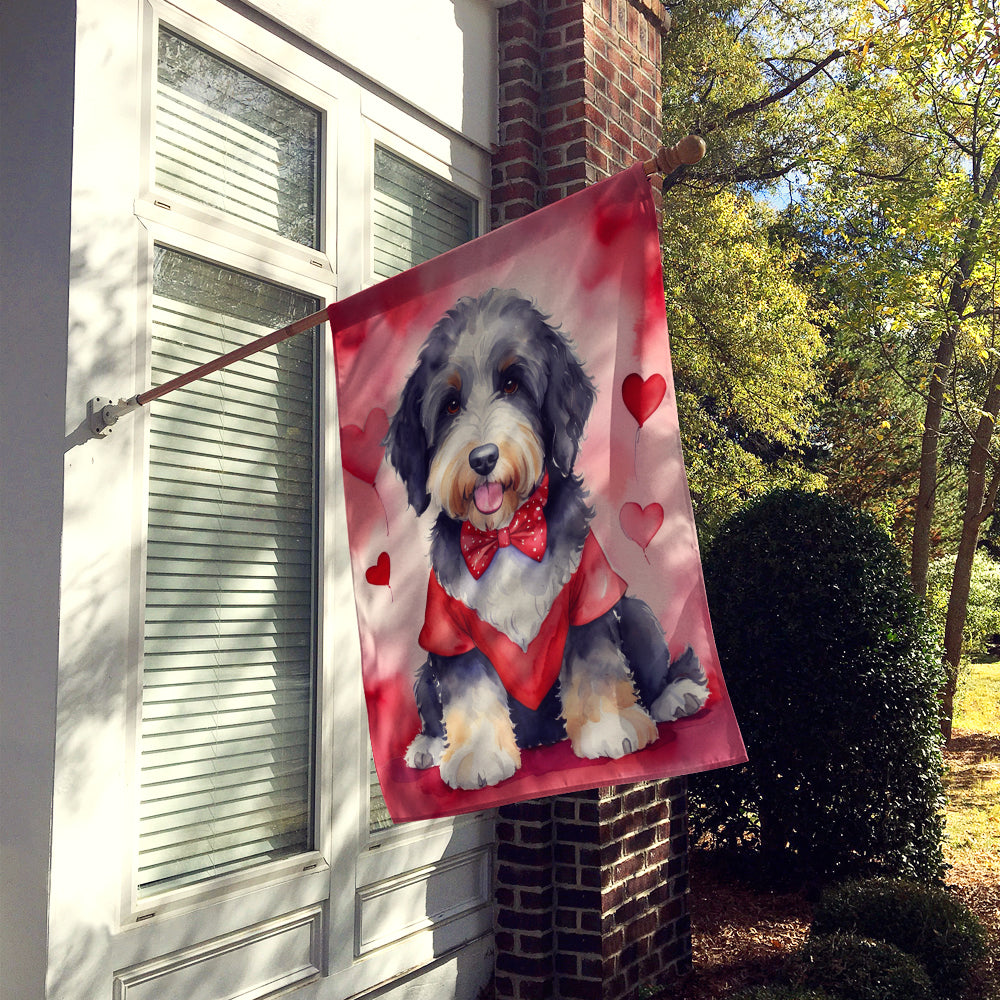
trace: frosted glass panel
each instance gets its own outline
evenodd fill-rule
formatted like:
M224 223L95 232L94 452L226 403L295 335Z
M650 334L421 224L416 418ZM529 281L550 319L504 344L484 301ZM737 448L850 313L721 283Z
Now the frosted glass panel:
M155 118L155 183L160 190L175 192L251 225L313 248L318 245L318 190L320 112L162 27L160 31Z

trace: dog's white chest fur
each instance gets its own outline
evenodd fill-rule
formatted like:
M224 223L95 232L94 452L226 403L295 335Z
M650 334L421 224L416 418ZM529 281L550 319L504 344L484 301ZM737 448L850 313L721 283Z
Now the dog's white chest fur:
M449 594L477 613L481 619L504 634L524 651L538 633L555 600L579 565L580 553L576 553L561 564L560 571L554 571L552 551L548 552L541 562L537 562L511 546L498 550L485 574L477 581L469 574L462 574L457 580L443 584Z

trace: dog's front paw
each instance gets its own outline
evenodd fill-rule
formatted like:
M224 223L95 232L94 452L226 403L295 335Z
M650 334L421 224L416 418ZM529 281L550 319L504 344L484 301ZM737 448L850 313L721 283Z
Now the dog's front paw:
M451 787L462 789L476 789L496 784L512 776L521 765L520 752L512 740L504 741L505 745L498 745L496 733L491 727L483 727L476 733L472 734L460 745L447 747L442 756L440 771L442 780Z
M440 763L445 746L443 738L430 737L420 732L414 739L406 752L405 759L408 766L417 769L427 769Z
M588 718L578 727L571 727L571 743L574 753L579 757L591 759L603 757L617 759L642 749L657 739L658 733L655 723L641 706L634 704L621 711L608 710L596 718Z

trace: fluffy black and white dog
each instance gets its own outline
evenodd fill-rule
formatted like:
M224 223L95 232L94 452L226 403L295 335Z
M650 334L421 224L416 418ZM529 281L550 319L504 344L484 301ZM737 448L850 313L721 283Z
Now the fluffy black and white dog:
M386 439L386 456L405 484L409 501L419 516L433 504L438 513L432 531L427 610L419 642L428 655L416 678L415 693L422 728L407 750L406 762L415 769L439 766L442 779L454 788L478 788L510 778L521 765L520 749L553 743L568 737L577 756L619 758L657 739L656 721L673 721L700 711L708 696L707 675L690 648L672 664L661 627L646 603L625 593L626 584L612 569L588 526L593 514L581 481L572 471L596 393L568 338L518 292L493 289L477 298L461 298L432 329L404 388Z

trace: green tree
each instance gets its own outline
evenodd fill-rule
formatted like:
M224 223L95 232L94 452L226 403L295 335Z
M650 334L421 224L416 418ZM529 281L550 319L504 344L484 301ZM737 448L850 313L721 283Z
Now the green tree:
M943 694L943 729L948 735L974 556L984 524L992 517L1000 476L994 445L994 427L1000 403L1000 371L997 335L997 239L1000 234L1000 25L995 0L916 0L904 6L877 2L868 21L854 25L865 56L825 98L835 129L820 146L812 169L810 195L840 242L817 276L831 276L857 308L840 316L868 339L924 402L909 573L915 590L924 595L937 525L939 486L947 447L965 453L955 563L944 635L948 679Z
M941 758L935 689L942 670L923 604L910 587L903 560L888 536L868 517L830 496L778 490L739 511L717 534L705 556L705 579L720 656L727 667L727 682L748 751L748 764L692 778L693 821L723 844L751 851L751 863L780 873L819 876L882 872L924 879L938 878L943 870Z
M665 182L669 192L663 230L665 280L680 415L696 516L702 535L710 536L720 522L743 503L775 486L818 482L808 466L811 430L822 385L825 348L806 291L807 283L796 270L797 246L778 230L776 210L755 196L794 172L803 161L802 131L812 131L817 81L844 53L828 49L832 33L821 4L755 4L714 0L708 3L677 3L672 6L673 24L665 50L663 119L666 135L681 135L692 130L710 138L709 153L696 168L679 170Z
M716 366L711 383L687 378L689 447L719 454L704 461L720 508L742 502L754 457L764 478L820 473L839 494L877 513L901 537L909 518L910 577L918 594L925 594L929 559L945 551L956 552L943 640L949 676L943 694L943 729L948 733L974 555L993 518L1000 476L994 428L1000 407L1000 343L997 338L997 274L1000 267L1000 27L996 0L803 0L747 2L673 3L674 26L665 52L664 127L669 137L696 130L710 141L708 155L694 168L682 168L668 179L671 211L678 193L704 199L688 240L702 261L717 267L712 201L724 192L790 201L784 223L804 232L800 244L815 261L807 274L780 230L762 221L769 247L781 247L784 261L799 268L797 288L810 293L811 320L823 329L830 352L825 396L806 435L802 409L788 408L793 445L769 429L762 439L717 416L718 400L704 389L726 384L717 374L747 374L725 346L714 355L706 334L729 301L739 310L744 301L721 292L706 318L691 326L686 346L694 375ZM736 484L734 497L721 497L725 478Z

